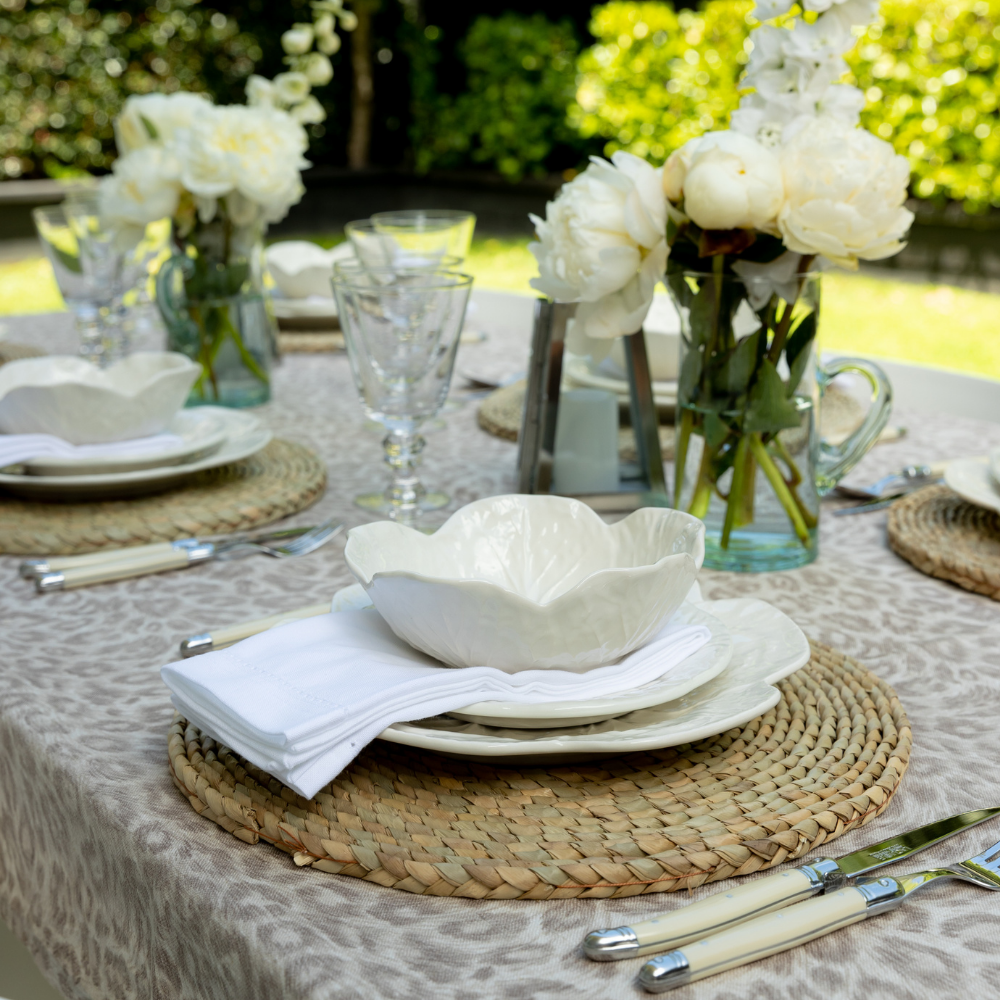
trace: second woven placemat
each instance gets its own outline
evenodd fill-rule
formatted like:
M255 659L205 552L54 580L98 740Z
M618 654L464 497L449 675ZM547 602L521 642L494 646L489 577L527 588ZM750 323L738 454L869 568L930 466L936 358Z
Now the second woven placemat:
M918 491L891 505L888 518L888 541L895 552L926 574L955 583L968 590L1000 600L1000 514L968 503L945 486L931 486Z
M309 801L177 717L169 733L168 751L173 781L195 810L247 844L271 843L297 864L420 894L488 899L606 898L684 889L766 868L806 854L878 815L887 806L907 767L911 742L908 719L892 688L859 663L828 647L814 643L809 664L779 684L782 696L775 708L742 727L687 746L584 763L518 769L455 759L376 740L335 780Z
M190 537L225 534L264 525L304 509L321 496L326 486L326 468L317 456L306 447L276 438L258 453L242 461L197 473L182 487L150 496L102 502L48 504L0 496L0 553L16 555L68 555Z

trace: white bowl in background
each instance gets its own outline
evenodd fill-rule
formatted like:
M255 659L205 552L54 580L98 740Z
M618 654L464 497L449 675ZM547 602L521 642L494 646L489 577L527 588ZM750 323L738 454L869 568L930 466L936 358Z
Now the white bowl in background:
M609 526L589 506L568 497L509 495L479 500L459 510L432 536L387 520L352 528L344 554L348 565L394 633L409 644L451 666L491 666L509 672L541 668L581 670L612 662L649 640L680 606L693 583L704 556L704 526L697 518L669 508L644 508Z
M282 295L290 299L306 299L313 295L332 300L333 296L331 284L334 262L354 258L353 248L349 242L330 249L325 249L310 241L300 240L279 241L267 247L265 253L268 269Z
M154 435L164 430L172 417L184 404L190 390L201 371L201 366L178 352L137 352L103 370L78 357L61 355L15 360L0 367L0 434L44 433L54 435L75 445L107 443Z

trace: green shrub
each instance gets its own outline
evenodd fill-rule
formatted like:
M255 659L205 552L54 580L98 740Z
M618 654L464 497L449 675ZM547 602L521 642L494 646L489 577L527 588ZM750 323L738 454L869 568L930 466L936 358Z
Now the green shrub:
M617 0L594 8L590 31L598 41L581 54L576 100L569 108L569 119L583 137L604 137L606 155L622 148L658 163L689 139L709 130L727 127L729 114L738 102L737 81L747 60L745 41L750 29L753 0L711 0L700 10L675 10L670 4L653 0L634 2Z
M869 29L849 59L857 85L866 91L867 102L862 119L864 126L893 143L898 152L909 157L913 173L912 188L916 197L942 202L948 199L964 202L967 212L978 212L1000 203L1000 0L882 0L880 21Z
M0 178L101 169L109 167L114 157L112 120L129 94L154 91L209 90L205 77L239 80L250 74L260 53L252 36L240 34L234 21L217 12L196 7L197 0L157 0L156 6L122 0L111 9L92 7L88 1L0 0Z
M413 141L416 169L422 173L434 167L456 167L471 164L488 165L514 181L527 174L545 174L552 166L552 153L560 147L581 147L579 136L566 120L566 109L574 93L578 44L571 24L566 21L554 24L539 13L529 17L509 12L498 18L479 16L457 49L467 72L466 89L456 97L415 93Z

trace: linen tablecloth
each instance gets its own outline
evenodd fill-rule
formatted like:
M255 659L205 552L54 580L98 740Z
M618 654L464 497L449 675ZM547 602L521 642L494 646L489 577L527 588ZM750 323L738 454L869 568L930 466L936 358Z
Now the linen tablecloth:
M608 901L489 902L419 896L293 866L289 858L264 846L245 846L193 812L168 778L165 741L173 710L157 672L186 634L319 601L350 580L339 541L302 560L253 559L41 597L16 576L17 558L0 557L0 916L27 945L49 978L67 997L217 1000L479 1000L638 997L638 961L598 965L581 957L579 943L588 929L625 924L683 904L687 896L662 893ZM808 568L769 575L701 574L707 598L760 597L789 614L810 635L858 658L895 686L912 722L914 750L901 790L881 818L830 846L835 855L965 808L1000 804L1000 605L923 575L887 550L884 513L822 518L820 559ZM682 989L676 998L900 999L1000 996L1000 896L948 883L897 910L778 956ZM355 525L365 518L350 498L382 481L379 434L365 428L344 355L287 356L275 373L275 400L261 411L277 434L313 447L330 466L328 493L299 523L337 513ZM479 431L472 400L428 434L424 481L448 489L457 504L514 489L515 446ZM901 413L910 434L869 454L855 479L867 481L910 462L977 454L1000 443L1000 425ZM487 298L476 319L491 339L461 348L458 369L501 375L524 369L528 322L506 320ZM1000 838L1000 822L961 835L886 873L960 860ZM65 316L6 318L7 337L64 350L72 341Z

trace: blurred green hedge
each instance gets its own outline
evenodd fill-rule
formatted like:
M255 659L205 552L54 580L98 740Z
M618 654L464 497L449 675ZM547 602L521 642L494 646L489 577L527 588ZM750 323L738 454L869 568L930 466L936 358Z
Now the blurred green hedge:
M253 36L239 32L236 23L225 15L196 7L196 0L155 0L155 6L132 0L116 0L112 8L84 0L49 2L0 0L0 178L45 172L57 177L69 172L108 168L114 157L112 121L128 94L175 90L216 91L250 74L262 54Z

